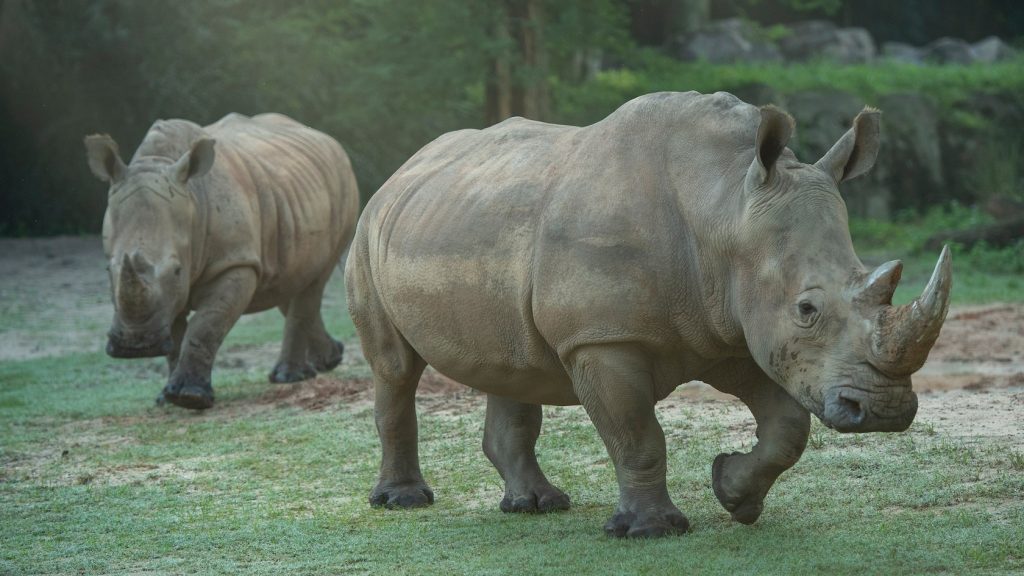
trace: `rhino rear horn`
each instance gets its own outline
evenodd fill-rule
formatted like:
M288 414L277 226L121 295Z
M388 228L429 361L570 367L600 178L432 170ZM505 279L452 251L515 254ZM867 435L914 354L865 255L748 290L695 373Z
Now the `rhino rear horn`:
M885 305L878 314L870 343L871 364L885 374L896 377L908 376L922 367L932 347L938 337L948 310L952 282L951 259L948 247L944 247L929 282L920 296L907 305L897 307Z
M871 273L867 279L864 288L857 296L857 301L870 306L881 305L891 305L892 297L897 287L901 277L903 266L902 261L897 260L884 263Z

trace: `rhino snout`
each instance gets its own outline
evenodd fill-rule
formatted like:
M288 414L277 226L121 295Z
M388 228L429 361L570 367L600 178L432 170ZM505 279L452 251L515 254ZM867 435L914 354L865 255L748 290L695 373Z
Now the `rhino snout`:
M167 356L173 350L173 344L169 329L163 329L153 332L132 332L120 330L111 330L108 334L108 340L106 348L107 354L114 358L141 358Z
M826 395L822 420L824 424L840 432L896 432L906 430L914 420L918 406L917 395L911 390L909 378L902 386L902 382L877 392L869 392L850 386L838 386L829 391Z

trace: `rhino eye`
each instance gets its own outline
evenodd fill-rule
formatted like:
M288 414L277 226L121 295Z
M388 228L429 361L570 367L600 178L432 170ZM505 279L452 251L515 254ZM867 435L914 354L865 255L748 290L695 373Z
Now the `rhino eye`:
M176 267L174 271L174 275L177 277L179 277L181 273L181 267L179 266L180 267Z
M810 300L802 300L796 305L798 316L795 320L796 324L804 328L810 328L817 320L819 316L819 310Z

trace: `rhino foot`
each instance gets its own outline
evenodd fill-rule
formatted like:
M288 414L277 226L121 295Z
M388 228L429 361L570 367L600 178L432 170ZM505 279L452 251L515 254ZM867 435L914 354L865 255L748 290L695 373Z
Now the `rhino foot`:
M317 373L316 369L308 362L300 364L293 364L285 362L279 362L270 373L269 378L272 383L292 383L314 378Z
M327 372L338 366L342 361L344 350L344 345L339 341L332 338L327 338L329 344L324 352L311 354L311 361L314 367L317 372Z
M373 490L369 498L370 505L374 507L383 507L389 509L404 509L422 507L433 505L434 497L432 490L421 481L411 483L384 485L378 484Z
M568 510L571 504L569 496L553 486L549 486L532 491L525 494L512 494L507 492L500 503L501 512L543 513Z
M210 408L214 402L214 396L212 387L208 378L189 375L172 375L170 380L156 400L157 405L162 405L166 402L185 408L198 410Z
M625 537L636 538L652 538L685 534L689 529L689 521L678 509L673 508L658 514L639 514L634 512L618 510L604 526L604 530L608 536L621 538Z
M731 464L735 466L738 462L738 458L745 455L737 451L730 454L719 454L714 460L712 470L712 487L716 497L724 508L731 513L732 519L743 524L752 524L758 519L763 510L764 491L758 489L745 491L736 489L730 485L736 483Z

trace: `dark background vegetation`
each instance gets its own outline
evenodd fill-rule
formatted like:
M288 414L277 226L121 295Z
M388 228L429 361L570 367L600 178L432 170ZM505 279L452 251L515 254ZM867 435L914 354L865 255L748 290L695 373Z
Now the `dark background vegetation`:
M717 66L674 60L670 48L678 38L713 19L741 16L772 34L786 34L780 25L814 18L868 29L878 42L893 40L922 45L946 35L973 41L995 34L1017 47L1024 32L1024 3L1015 0L962 2L958 0L412 0L179 0L171 3L128 0L0 0L0 236L98 232L105 206L105 187L88 172L81 143L84 134L107 131L119 142L126 161L154 119L180 117L207 125L229 112L280 111L336 137L353 158L364 200L420 146L445 132L466 127L483 127L512 114L565 123L592 123L635 95L658 90L732 90L751 102L760 98L780 101L796 115L805 139L793 143L804 161L815 161L831 132L819 138L800 114L807 90L825 98L858 109L864 103L918 111L920 102L902 95L921 97L940 127L934 135L910 135L895 143L944 138L941 170L954 172L933 182L915 177L899 182L900 166L888 166L890 182L911 192L885 201L896 211L926 211L939 203L977 203L997 187L1009 195L1020 194L1020 118L1024 113L1024 66L1021 59L990 66L920 66L881 64L841 67L828 63Z

